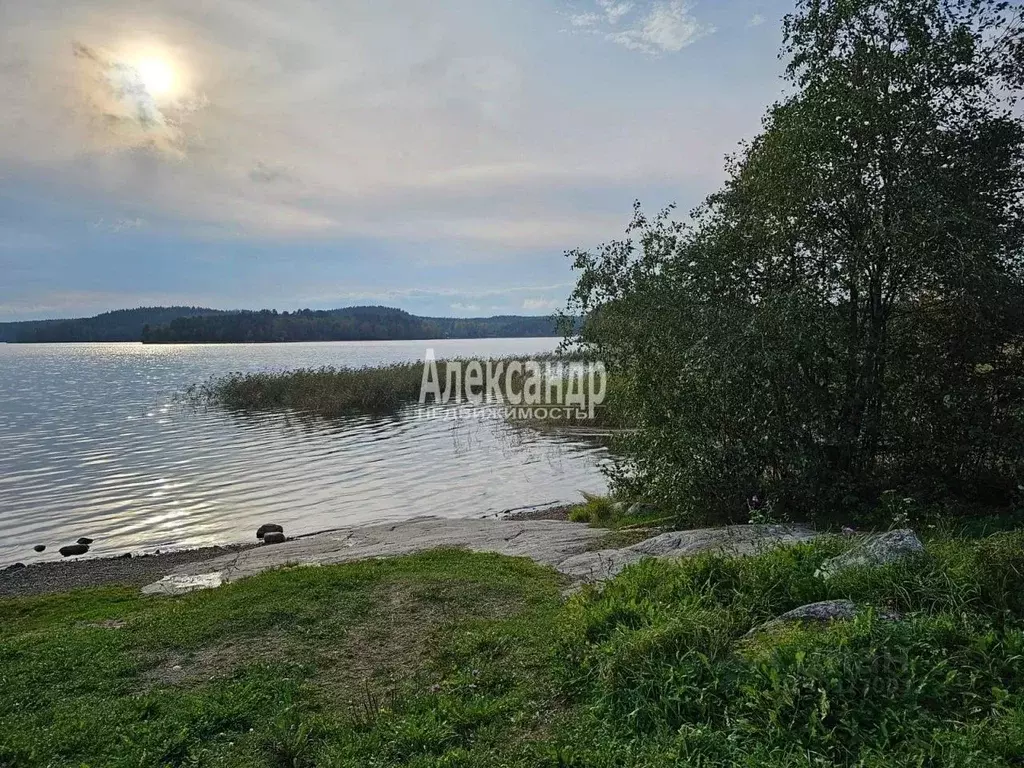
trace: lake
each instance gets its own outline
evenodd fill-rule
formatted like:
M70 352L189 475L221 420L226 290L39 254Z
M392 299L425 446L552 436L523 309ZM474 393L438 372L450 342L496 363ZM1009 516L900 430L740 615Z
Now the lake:
M553 351L559 339L485 339L401 342L359 342L244 345L186 345L96 344L0 345L0 565L59 557L56 550L83 535L95 539L90 555L106 555L254 540L255 529L264 522L281 523L290 536L371 521L401 520L419 516L481 517L514 508L578 500L580 490L601 493L607 488L599 467L608 459L605 449L585 440L538 433L510 426L498 417L452 421L424 417L415 406L392 418L325 421L291 413L243 415L187 407L175 399L186 387L223 373L329 366L359 366L422 360L428 346L439 357L527 356ZM41 557L31 550L36 543L48 545Z

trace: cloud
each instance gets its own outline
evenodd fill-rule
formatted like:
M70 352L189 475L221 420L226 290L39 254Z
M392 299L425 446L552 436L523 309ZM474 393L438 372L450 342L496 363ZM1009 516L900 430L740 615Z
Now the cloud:
M139 229L145 226L147 222L143 219L136 217L132 218L120 218L109 221L102 218L92 223L91 227L93 230L112 233L119 233L131 230Z
M278 181L290 179L290 173L288 169L280 165L257 161L249 173L249 177L253 182L262 183L272 183Z
M653 208L676 199L684 210L719 185L723 156L739 137L758 128L762 105L776 96L775 71L764 73L772 90L761 96L756 77L728 80L720 67L692 76L669 68L650 79L652 63L642 56L607 56L615 44L666 57L711 30L687 4L665 0L575 0L577 38L544 26L552 11L537 6L486 0L382 0L378 3L335 3L328 0L227 0L197 5L176 0L61 2L57 0L0 0L0 218L18 222L18 233L0 232L0 253L17 267L3 270L13 299L78 285L66 265L78 265L94 287L135 285L141 296L161 286L142 287L162 274L195 275L179 300L200 301L205 279L236 306L268 296L281 306L324 291L322 274L337 288L415 282L407 267L474 265L472 281L499 282L495 269L528 257L543 267L534 282L556 282L569 272L562 251L619 236L635 196ZM293 260L295 279L286 289L269 277L261 289L245 264L276 250ZM147 271L111 270L118 246L132 246L145 238ZM517 309L525 297L553 296L537 287L530 292L499 293L496 303ZM435 300L439 312L453 302L488 307L491 301L454 294ZM36 242L53 260L44 265L16 250ZM217 258L235 265L229 280L199 262ZM344 282L331 271L341 252L353 254ZM153 78L153 60L167 62L174 82ZM378 265L371 253L395 254L390 264ZM9 215L15 205L32 216Z
M306 301L339 300L351 300L355 301L372 300L397 300L439 297L456 297L464 299L485 299L523 293L568 292L574 284L569 282L546 285L518 286L495 288L368 288L354 290L347 290L307 297ZM563 302L557 302L560 307Z
M100 47L93 47L76 40L71 43L72 55L77 65L77 77L84 118L89 121L93 140L105 150L123 150L150 149L180 157L185 153L188 140L183 122L189 114L202 107L202 98L186 93L166 94L158 91L147 77L146 60L130 52L116 52Z
M457 303L459 302L450 304L450 308L458 312L477 312L481 311L481 306L476 304Z
M527 51L488 17L499 7L427 5L411 0L387 0L387 7L355 9L321 0L299 0L285 7L274 0L225 0L200 11L183 10L175 0L153 0L142 9L127 0L101 0L60 10L56 4L11 0L0 28L0 90L10 121L0 117L0 171L32 178L68 196L135 208L141 217L194 237L356 237L473 242L486 249L546 248L556 251L615 235L640 183L666 183L719 173L721 155L731 145L715 127L682 105L666 108L664 94L631 95L635 108L593 120L591 96L551 101L553 83L564 93L584 93L576 66L552 72L537 65L538 50ZM675 48L683 34L669 23L674 7L607 0L587 0L598 27L625 33L640 22L640 31L626 38L633 46ZM168 62L180 83L172 94L147 84L145 64L152 55ZM593 205L594 190L611 189L603 208ZM678 153L678 142L689 134L688 153Z
M564 308L565 304L565 300L536 298L528 298L523 301L522 310L532 312L549 311L555 311Z
M629 49L651 54L672 53L678 52L700 39L715 32L714 28L700 23L691 13L691 6L681 0L657 3L631 28L607 35L609 39Z
M757 27L763 25L766 21L765 16L760 13L755 13L749 20L747 24L748 27Z
M588 12L584 13L576 14L570 16L570 23L575 27L593 27L601 23L603 18L600 14L593 12Z
M634 8L634 3L630 2L616 2L613 0L598 0L598 5L602 10L609 24L615 25L625 16L629 14Z
M594 0L594 9L569 16L572 26L594 34L599 34L609 41L629 49L652 55L678 52L700 39L714 33L714 27L700 23L692 13L693 6L684 0L657 0L638 7L636 3L611 0Z

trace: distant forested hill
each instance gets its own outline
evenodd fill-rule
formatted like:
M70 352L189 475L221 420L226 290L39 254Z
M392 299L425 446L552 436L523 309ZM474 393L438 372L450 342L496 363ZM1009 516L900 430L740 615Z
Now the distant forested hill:
M300 310L295 312L259 311L229 311L180 306L176 307L148 307L110 312L88 318L0 323L0 342L17 343L142 341L146 343L226 343L477 338L547 337L560 335L553 319L549 317L509 316L464 319L419 317L398 309L383 307L355 307L331 310Z
M398 309L383 307L353 307L335 310L283 312L267 310L175 319L165 325L146 329L142 340L146 343L227 343L380 340L403 340L453 338L543 337L558 335L555 321L548 317L521 317L513 316L473 319L428 318L415 316Z
M32 343L49 342L95 342L140 341L145 325L156 326L166 324L177 318L221 314L221 310L197 307L175 306L171 307L144 307L114 311L87 318L0 323L0 341Z

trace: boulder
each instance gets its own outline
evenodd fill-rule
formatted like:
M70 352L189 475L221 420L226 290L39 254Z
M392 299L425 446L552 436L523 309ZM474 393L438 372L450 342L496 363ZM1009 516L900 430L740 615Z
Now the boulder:
M43 545L39 544L41 545L35 545L33 548L36 553L41 553L45 551L47 545Z
M82 544L74 544L61 547L58 552L64 557L76 556L86 554L89 550L89 546Z
M265 539L266 533L283 533L283 527L277 524L263 524L258 529L256 535L258 539Z
M95 541L91 538L87 537L80 537L76 543L80 545L89 546Z
M276 544L285 542L287 540L283 532L277 531L271 531L264 534L263 540L265 544Z
M817 572L817 576L827 579L847 570L860 567L878 567L892 564L924 552L924 546L913 531L905 529L892 531L879 535L871 536L848 551L824 562Z
M755 555L777 547L810 541L818 536L813 530L798 526L772 525L739 525L730 527L668 532L623 549L592 551L569 557L557 566L558 570L576 579L589 582L597 582L612 578L626 567L646 557L665 558L683 558L708 553L730 556Z
M770 631L786 624L797 623L805 624L847 620L855 618L863 609L859 608L853 601L844 599L819 602L802 606L787 612L761 625L752 629L747 633L747 637L766 631ZM895 621L901 618L899 614L892 611L881 609L875 612L879 619L886 621Z

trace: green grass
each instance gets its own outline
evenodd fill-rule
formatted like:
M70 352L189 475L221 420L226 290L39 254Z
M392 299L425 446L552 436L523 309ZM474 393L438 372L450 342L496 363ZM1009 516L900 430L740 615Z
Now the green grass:
M1019 764L1024 743L1024 533L1005 533L981 539L934 540L923 557L883 569L853 572L826 582L813 575L823 560L850 545L839 537L745 559L701 557L679 562L647 561L627 570L602 590L586 588L563 603L558 575L526 561L447 550L385 561L279 571L183 598L148 598L122 589L0 601L0 766L588 766L981 766ZM796 626L746 637L749 630L792 607L828 598L853 598L866 609L857 620L824 626ZM902 622L881 621L871 609L899 610Z
M469 751L486 765L485 755L525 740L544 726L538 703L552 699L535 668L547 662L542 630L551 628L559 602L556 576L525 561L441 551L404 559L282 571L178 599L145 598L124 590L90 590L62 596L0 601L0 765L211 765L272 766L313 765L392 765Z
M618 499L613 496L603 496L584 493L584 502L576 505L569 510L569 519L573 522L586 523L595 528L605 528L614 531L623 531L629 529L646 530L672 521L651 505L642 503L638 504L628 500Z

